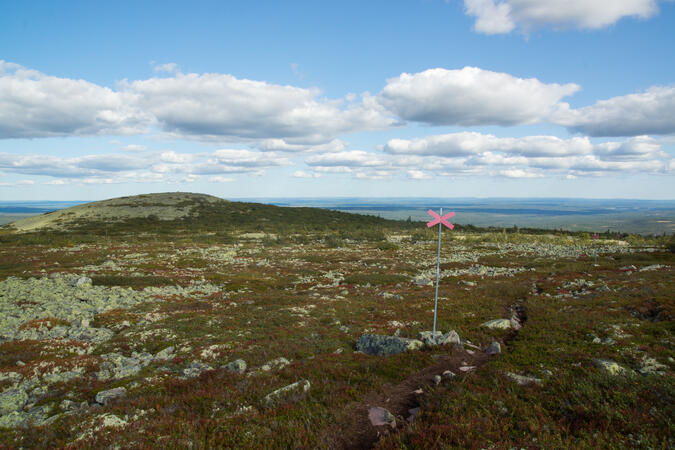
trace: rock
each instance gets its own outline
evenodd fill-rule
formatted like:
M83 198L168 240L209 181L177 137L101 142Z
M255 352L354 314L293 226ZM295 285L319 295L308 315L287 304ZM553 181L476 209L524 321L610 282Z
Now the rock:
M209 365L195 360L190 363L187 367L183 369L183 375L188 378L192 378L197 377L204 372L209 371L214 369Z
M642 360L640 369L638 370L640 374L645 375L664 375L666 370L668 369L668 366L658 362L656 359L644 356Z
M242 359L238 359L236 360L231 362L221 367L227 370L235 373L242 374L246 371L247 367L247 363L243 360Z
M603 370L608 374L613 376L618 375L628 375L629 371L615 362L611 360L603 359L595 359L592 361L592 365Z
M435 341L434 337L435 339L443 335L441 331L436 331L435 337L432 331L422 331L418 333L417 339L423 342L428 345L435 345L430 343Z
M525 385L534 384L540 386L542 385L542 380L538 378L525 376L516 374L511 372L504 372L504 375L513 381L514 381L519 385Z
M462 346L461 341L459 336L454 329L446 333L441 336L436 338L435 341L438 345L452 344Z
M92 279L88 277L84 276L83 276L76 279L73 284L74 287L88 287L92 285Z
M173 358L175 349L174 346L170 346L166 348L157 353L154 357L155 360L168 360Z
M451 379L457 376L456 375L456 374L449 370L445 370L442 375L442 376L447 379Z
M261 371L268 372L272 370L280 370L290 364L289 360L283 357L279 357L269 361L264 364L260 369Z
M418 340L392 336L388 336L369 334L364 334L359 339L357 343L357 350L370 355L383 356L388 356L393 355L411 350L415 350L423 347L424 343Z
M305 380L301 380L276 390L267 395L263 400L263 404L266 406L270 406L281 401L294 399L292 398L308 391L311 386L309 381Z
M28 401L28 396L24 390L19 388L11 388L0 393L0 415L5 415L16 411L20 411Z
M421 408L419 407L414 407L416 408L411 408L408 410L409 416L407 419L407 421L412 422L416 419L419 414L421 410Z
M440 375L435 375L433 379L434 383L434 384L439 385L441 383L442 379Z
M368 417L370 421L373 426L390 426L392 429L396 427L396 421L394 416L387 409L380 407L370 407L368 411Z
M103 405L107 405L110 401L121 398L125 397L127 393L126 388L122 387L118 387L111 389L107 390L97 393L95 398L96 402Z
M486 353L492 355L501 353L501 347L499 342L493 341L489 346L486 351Z
M512 321L509 319L495 319L484 323L480 326L492 329L509 329L513 327Z

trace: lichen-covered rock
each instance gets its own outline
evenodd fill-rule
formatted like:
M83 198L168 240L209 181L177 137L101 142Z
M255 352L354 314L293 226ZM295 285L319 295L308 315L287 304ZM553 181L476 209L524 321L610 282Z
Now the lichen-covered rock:
M96 402L103 405L107 405L111 401L117 399L122 398L126 396L127 392L126 388L122 387L119 387L107 390L97 393L95 398Z
M173 358L175 349L174 346L170 346L166 348L157 353L154 357L155 360L168 360Z
M494 341L490 344L486 350L486 353L492 355L501 353L501 346L499 342Z
M229 371L237 373L242 374L246 371L247 367L247 363L243 360L242 359L238 359L236 360L231 362L221 367Z
M505 376L515 382L519 385L526 385L533 384L541 386L542 384L542 380L538 378L534 377L525 376L517 374L510 372L504 372Z
M481 324L482 327L484 327L492 329L508 329L513 328L512 320L508 319L494 319Z
M264 398L262 403L266 406L270 406L280 402L290 400L299 395L309 391L311 385L309 381L305 380L301 380L276 390L270 393Z
M617 363L611 360L603 359L594 359L592 363L594 366L603 370L610 375L627 375L631 372L621 366Z
M199 361L192 361L183 371L183 375L188 378L193 378L198 376L202 373L208 371L213 370L213 367L207 364L203 363Z
M28 396L24 390L19 388L11 388L0 393L0 415L4 415L21 410L28 400Z
M280 370L290 364L289 360L283 357L279 357L274 359L267 362L262 366L261 366L260 370L264 372L268 372L272 370Z
M421 348L424 344L420 341L415 339L411 339L394 336L389 336L369 334L364 334L359 339L357 343L357 350L370 355L383 356L389 356L404 352Z

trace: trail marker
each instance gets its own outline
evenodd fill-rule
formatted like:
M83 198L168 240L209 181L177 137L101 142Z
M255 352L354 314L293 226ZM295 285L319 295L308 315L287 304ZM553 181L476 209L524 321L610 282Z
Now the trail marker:
M446 220L456 215L453 211L443 216L442 208L440 208L440 213L436 214L432 209L428 210L428 214L435 218L427 223L427 227L430 228L438 223L438 246L437 259L436 282L435 297L434 318L432 336L435 340L436 334L437 312L438 296L440 272L440 259L441 237L442 226L445 225L450 229L454 229L454 225Z
M593 241L594 255L594 265L597 266L597 255L596 242L599 237L599 235L597 234L592 234L591 237Z

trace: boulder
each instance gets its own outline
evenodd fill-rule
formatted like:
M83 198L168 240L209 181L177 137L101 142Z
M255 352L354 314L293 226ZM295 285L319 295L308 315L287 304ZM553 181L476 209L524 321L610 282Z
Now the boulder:
M96 402L103 405L107 405L110 401L121 398L125 397L127 393L126 388L122 387L117 387L119 388L114 388L97 393L95 398Z
M625 375L629 374L629 371L615 362L611 360L603 359L595 359L591 362L594 366L603 370L610 375Z
M383 356L389 356L421 348L425 344L418 340L399 337L369 334L364 334L359 339L357 343L357 350L370 355Z
M513 327L512 321L509 319L494 319L481 324L482 327L484 327L492 329L509 329Z
M264 372L268 372L272 370L280 370L290 364L289 360L283 357L279 357L274 359L267 362L262 366L260 370Z
M23 389L16 388L12 388L0 393L0 416L8 414L22 409L28 400L28 396Z
M486 350L486 353L492 355L501 353L501 347L499 342L494 341L490 344Z
M309 390L311 386L309 381L305 380L301 380L276 390L270 393L264 398L262 403L266 406L271 406L282 401L288 401L301 394L303 394Z
M540 386L542 385L542 380L538 378L525 376L517 374L510 372L504 372L505 376L515 382L519 385L525 385L534 384Z
M238 359L236 360L231 362L223 366L222 367L222 368L232 372L242 374L246 371L247 367L247 363L243 360L242 359Z
M154 357L155 360L168 360L173 358L174 356L174 350L175 350L174 346L170 346L166 348L157 353Z
M392 428L396 428L396 420L392 413L386 409L381 407L370 407L368 411L368 417L370 421L373 426L389 426Z
M208 371L213 370L213 367L200 361L195 360L190 363L183 371L183 375L188 378L193 378L198 376L202 373Z

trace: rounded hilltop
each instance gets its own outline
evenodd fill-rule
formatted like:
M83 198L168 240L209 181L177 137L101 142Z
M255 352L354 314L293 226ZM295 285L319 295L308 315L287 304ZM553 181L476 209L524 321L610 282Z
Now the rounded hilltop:
M56 229L65 230L74 225L86 222L118 222L133 219L155 218L159 220L169 221L183 218L197 213L203 206L229 203L229 201L213 196L205 194L178 192L166 192L122 197L88 203L23 219L9 224L12 229L22 232L44 229Z

